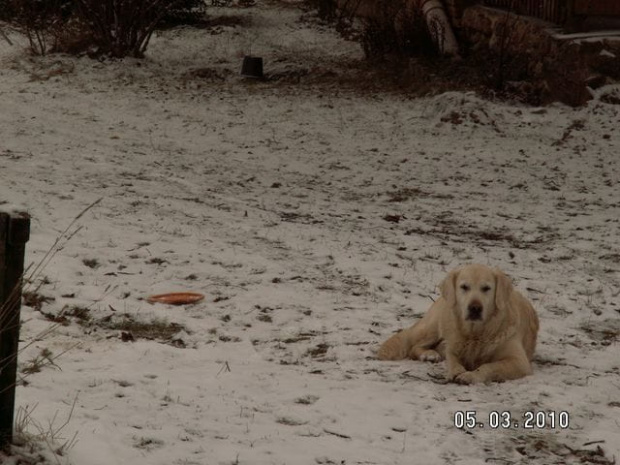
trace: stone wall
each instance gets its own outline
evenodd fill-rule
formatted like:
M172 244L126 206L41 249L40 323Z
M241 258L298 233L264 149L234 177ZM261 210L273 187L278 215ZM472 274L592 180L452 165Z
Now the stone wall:
M559 34L552 24L533 18L509 14L503 11L479 6L475 6L466 9L460 21L459 34L461 39L473 54L490 50L497 58L500 54L506 66L508 80L512 80L511 85L520 85L532 87L539 94L542 101L561 101L571 105L581 105L591 97L587 85L601 85L611 79L620 79L620 40L600 38L593 40L578 40L573 36Z

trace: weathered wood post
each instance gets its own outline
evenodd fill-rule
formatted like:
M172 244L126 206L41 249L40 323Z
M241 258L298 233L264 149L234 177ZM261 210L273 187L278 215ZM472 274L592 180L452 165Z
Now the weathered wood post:
M24 263L25 245L29 238L30 230L30 218L26 213L6 212L0 212L0 449L6 449L12 441L14 416L18 345L19 339L22 280L24 269Z

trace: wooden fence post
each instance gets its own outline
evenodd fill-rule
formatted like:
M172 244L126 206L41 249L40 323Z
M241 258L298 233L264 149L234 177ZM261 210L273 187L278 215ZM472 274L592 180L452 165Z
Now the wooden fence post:
M22 280L24 269L25 244L29 240L30 230L30 218L26 213L0 212L0 449L7 449L13 438L13 430L18 347L19 339L21 298L22 292Z

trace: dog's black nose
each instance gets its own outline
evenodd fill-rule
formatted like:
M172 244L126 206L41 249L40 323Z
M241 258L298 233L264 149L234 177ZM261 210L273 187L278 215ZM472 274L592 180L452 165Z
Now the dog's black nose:
M481 304L477 302L472 302L468 307L468 319L471 320L478 320L482 319L482 311L483 309Z

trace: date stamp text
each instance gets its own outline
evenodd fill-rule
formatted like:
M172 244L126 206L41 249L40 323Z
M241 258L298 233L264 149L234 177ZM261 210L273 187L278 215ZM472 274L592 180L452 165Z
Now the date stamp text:
M487 414L480 414L474 410L456 411L452 419L456 428L469 430L482 428L497 429L568 429L570 425L570 417L568 412L564 411L525 411L521 415L517 416L508 411L492 411Z

